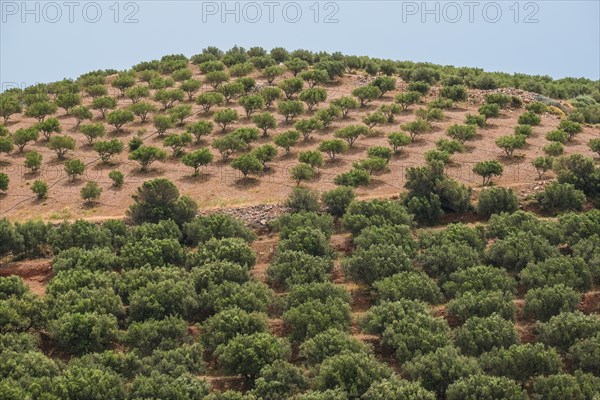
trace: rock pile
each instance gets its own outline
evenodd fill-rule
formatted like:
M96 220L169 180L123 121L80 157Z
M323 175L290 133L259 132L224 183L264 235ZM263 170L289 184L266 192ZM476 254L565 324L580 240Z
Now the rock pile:
M217 209L218 210L203 211L198 214L203 215L218 213L230 215L241 220L251 228L260 230L267 228L269 223L289 210L284 205L264 204L260 204L258 205L241 207Z

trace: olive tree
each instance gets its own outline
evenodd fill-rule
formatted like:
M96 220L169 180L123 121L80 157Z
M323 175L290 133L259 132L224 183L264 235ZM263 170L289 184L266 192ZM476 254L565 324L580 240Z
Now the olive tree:
M359 102L355 98L348 96L342 96L331 101L331 104L337 107L341 110L342 116L343 118L347 118L351 110L356 110L359 106Z
M215 351L219 364L228 371L235 373L241 374L251 379L255 379L263 367L272 363L277 360L284 360L289 356L290 350L289 344L283 339L275 337L268 333L261 332L250 334L238 335L225 344L219 345Z
M481 374L469 377L465 377L458 380L449 386L446 392L446 398L449 400L458 400L468 398L474 398L482 400L492 400L496 399L515 400L526 400L529 398L526 391L514 381L510 379L502 377L493 377Z
M300 133L294 130L290 130L279 134L275 136L273 140L276 145L283 148L287 155L290 151L291 147L297 143L300 138Z
M141 171L147 171L151 164L157 161L165 160L167 157L167 153L163 150L153 146L142 145L137 149L129 154L129 159L138 162L140 166Z
M46 140L49 140L53 133L60 133L62 129L59 120L56 118L50 118L46 120L41 122L40 122L35 125L35 129L42 133L42 134Z
M188 153L183 156L181 160L183 164L194 169L194 176L197 176L199 173L199 168L205 165L210 164L213 160L213 156L211 152L207 149L199 149L192 152Z
M265 112L260 114L255 115L252 119L253 123L260 129L263 131L263 136L268 136L268 129L275 129L277 125L275 117L270 112Z
M65 158L66 154L69 150L74 150L76 145L76 141L72 137L67 135L59 136L56 135L51 137L49 141L48 146L50 149L55 151L59 160L63 160Z
M197 96L196 100L196 104L200 105L205 113L208 113L212 107L221 105L226 101L222 93L216 92L206 92Z
M108 163L112 157L122 152L124 147L123 142L117 139L112 139L108 141L101 141L94 143L93 147L100 157L103 163Z
M317 390L340 389L346 393L349 398L360 398L369 388L372 384L383 380L390 377L392 373L389 367L377 360L374 356L364 353L358 353L344 352L342 353L325 359L321 365L318 374L315 379L315 386Z
M475 164L473 168L473 172L483 178L482 186L490 185L492 177L502 175L503 171L503 167L498 161L494 160L489 160L487 161L481 161Z
M126 110L116 110L111 112L107 116L107 122L111 125L115 126L117 131L121 131L123 126L126 124L134 121L134 115L132 111Z
M352 95L358 98L360 102L360 107L366 107L370 102L379 98L382 96L382 92L378 87L374 86L364 86L357 88L352 91Z
M562 361L560 355L554 348L548 347L541 343L529 343L525 344L514 344L507 348L495 348L483 354L479 357L479 362L483 370L490 375L503 376L522 383L528 382L533 377L540 375L548 375L558 373L562 368Z

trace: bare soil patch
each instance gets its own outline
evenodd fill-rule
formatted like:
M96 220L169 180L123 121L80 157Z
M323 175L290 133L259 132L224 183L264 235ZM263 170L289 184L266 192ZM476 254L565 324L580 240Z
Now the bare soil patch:
M52 275L52 264L50 260L44 259L37 259L35 260L27 260L8 263L6 265L0 266L0 276L4 277L14 275L21 277L33 293L39 296L45 296L45 288Z

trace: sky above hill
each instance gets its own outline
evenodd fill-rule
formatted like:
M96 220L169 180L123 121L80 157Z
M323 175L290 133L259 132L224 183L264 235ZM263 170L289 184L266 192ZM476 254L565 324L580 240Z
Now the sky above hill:
M206 1L86 1L28 2L0 0L0 80L4 89L15 84L21 86L75 77L90 70L110 68L124 69L141 61L159 58L164 54L182 53L190 56L211 45L226 49L236 44L244 47L261 46L267 49L279 46L289 49L302 48L401 60L424 61L447 65L478 67L493 71L548 75L557 78L569 76L600 79L600 1L444 1L439 2L403 1L244 1L238 2Z

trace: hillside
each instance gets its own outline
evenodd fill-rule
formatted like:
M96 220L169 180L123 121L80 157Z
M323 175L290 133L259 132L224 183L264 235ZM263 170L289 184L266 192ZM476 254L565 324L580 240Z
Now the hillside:
M0 94L0 114L10 114L0 133L0 396L12 400L555 400L598 400L600 393L600 169L596 155L600 148L595 82L556 81L445 67L293 52L312 61L312 65L292 56L283 67L274 60L288 54L276 49L268 56L234 49L222 54L211 48L189 60L179 55L137 65L130 72L100 71L84 75L75 82L66 81ZM190 90L192 99L178 89L147 89L164 85L169 74ZM268 107L263 103L278 87L291 92ZM204 112L203 104L221 99L219 92L234 96ZM128 112L146 104L148 122ZM255 128L262 120L268 122L267 135ZM286 122L286 108L296 109L294 120ZM274 86L268 86L266 75L274 75ZM245 117L252 107L259 119ZM312 99L323 100L307 112ZM536 89L539 94L506 84ZM85 117L77 128L76 114ZM233 116L223 129L217 125Z
M228 104L216 105L207 113L194 101L202 94L214 90L205 82L194 94L191 102L185 94L183 101L175 101L174 106L191 106L191 114L160 136L153 123L153 115L168 114L155 97L157 89L150 89L146 95L136 100L153 105L157 112L150 112L146 122L141 124L139 117L117 130L94 108L89 86L102 80L109 96L116 100L115 110L130 108L133 100L121 94L114 83L118 75L109 75L103 78L80 77L79 96L82 105L89 108L93 116L91 120L85 120L77 127L77 119L61 108L45 118L58 118L61 132L52 135L68 135L76 140L75 149L67 152L66 160L79 159L86 165L85 172L72 182L65 172L63 163L48 146L48 141L42 136L26 145L22 153L16 149L0 158L0 168L10 179L10 190L0 194L0 215L14 219L26 218L33 215L48 219L72 218L98 216L122 216L136 187L146 179L162 176L175 181L182 193L189 194L204 208L281 202L296 184L290 176L290 169L297 164L299 152L317 149L322 140L332 139L335 132L348 125L363 125L362 118L380 108L393 104L398 94L407 92L407 82L394 75L395 87L364 107L352 110L347 118L335 118L328 128L315 130L308 141L300 140L287 155L280 146L278 153L262 172L243 180L241 173L222 160L217 150L210 146L215 139L225 135L216 123L211 133L184 146L183 153L205 148L214 155L213 161L203 167L200 176L191 177L193 170L181 163L181 156L173 156L171 149L163 144L165 136L184 133L187 126L199 121L213 121L215 112L228 108L236 110L240 118L225 129L227 133L246 127L256 127L239 103L240 92ZM449 175L474 188L480 187L480 177L474 175L472 170L476 161L497 160L504 166L504 173L495 180L498 184L530 189L539 179L530 161L544 154L542 147L547 144L546 133L557 129L561 116L547 111L541 113L541 124L535 127L525 147L517 150L514 157L509 158L494 144L498 137L512 134L525 107L536 100L545 98L534 93L506 88L486 90L469 87L467 101L458 101L445 111L442 120L433 121L431 131L421 135L391 159L387 169L376 174L369 185L358 187L358 196L387 196L399 194L403 189L407 167L425 164L424 153L436 148L436 140L447 138L446 130L451 125L464 123L466 114L477 114L487 94L506 92L523 100L522 106L503 108L498 118L490 118L486 127L478 129L476 137L466 143L464 151L453 155L446 169ZM415 112L436 100L443 84L433 82L431 89L414 105L396 115L393 122L376 125L367 136L360 137L352 148L333 162L327 160L314 179L307 182L308 186L321 191L334 188L333 177L351 169L353 162L365 159L367 149L374 146L388 146L388 133L402 131L402 125L415 120ZM341 77L316 85L327 90L327 99L288 123L278 111L277 103L256 112L271 112L277 121L277 127L268 131L268 137L261 136L250 144L250 149L272 142L274 136L294 128L295 122L314 117L317 110L327 109L334 100L346 96L352 97L352 91L376 78L354 68L348 68ZM128 159L127 143L140 134L144 144L166 149L168 158L152 164L149 171L141 172L137 163ZM106 134L94 141L120 140L126 149L104 164L79 127L91 124L103 124ZM587 142L600 134L598 126L585 125L576 138L566 143L563 153L593 155ZM86 181L97 181L103 191L100 199L94 207L83 207L79 194ZM35 126L37 119L26 116L26 105L20 113L11 115L6 125L10 133ZM39 172L32 172L23 165L27 151L38 151L43 160ZM31 191L32 182L41 179L49 185L48 200L38 201ZM41 90L52 91L50 86L26 88L23 96L56 99L58 94L36 93ZM206 77L198 66L188 61L185 65L193 81L206 82ZM246 75L253 78L258 88L268 86L264 72L253 70ZM125 175L124 184L116 189L108 175L111 170L119 170ZM274 79L274 86L293 77L288 70ZM135 81L127 83L130 87L147 86L139 72ZM567 101L561 100L564 110L574 110Z

